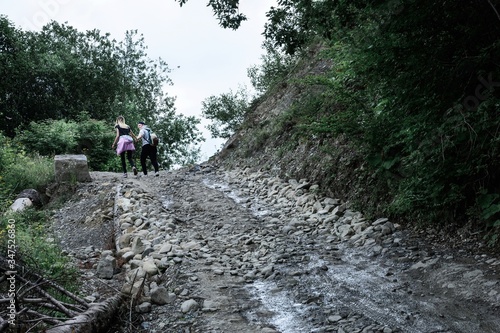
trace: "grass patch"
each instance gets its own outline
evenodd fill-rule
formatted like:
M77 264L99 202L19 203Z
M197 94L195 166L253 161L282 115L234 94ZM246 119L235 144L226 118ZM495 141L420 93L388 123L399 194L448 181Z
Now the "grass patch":
M3 253L8 253L7 248L11 249L14 242L8 242L9 239L14 240L15 244L15 263L26 269L58 283L69 290L76 290L76 284L78 273L68 257L62 253L62 251L48 232L48 227L50 218L47 212L28 208L21 212L15 212L3 215L0 220L0 248ZM7 237L8 234L14 234L14 237ZM8 230L10 229L16 230L14 232Z

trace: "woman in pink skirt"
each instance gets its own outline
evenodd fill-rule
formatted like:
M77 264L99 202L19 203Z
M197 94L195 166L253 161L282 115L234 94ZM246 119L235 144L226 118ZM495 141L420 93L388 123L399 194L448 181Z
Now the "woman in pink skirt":
M127 158L132 168L134 175L138 174L133 158L133 153L135 150L134 141L136 137L129 126L125 122L124 116L118 116L115 123L116 135L115 139L112 145L112 148L116 147L117 156L118 154L121 158L121 162L123 171L123 177L126 178L127 176L127 171L125 159L125 153L127 154Z

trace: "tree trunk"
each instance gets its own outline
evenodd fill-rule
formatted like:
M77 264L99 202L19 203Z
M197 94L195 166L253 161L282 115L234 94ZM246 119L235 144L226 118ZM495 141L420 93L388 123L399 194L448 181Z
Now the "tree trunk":
M120 307L124 298L125 297L121 294L100 303L91 304L88 310L70 319L63 323L46 330L46 333L97 333L103 331L109 327Z

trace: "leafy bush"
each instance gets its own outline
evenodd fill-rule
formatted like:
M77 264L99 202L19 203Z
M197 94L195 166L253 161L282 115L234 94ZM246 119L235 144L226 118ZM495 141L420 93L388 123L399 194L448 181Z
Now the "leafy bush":
M46 185L54 181L54 168L52 159L35 154L31 156L25 153L22 147L17 146L8 138L0 136L3 143L0 148L0 182L1 186L0 195L0 211L4 212L14 199L16 194L25 189L29 188L33 188L39 191L44 191Z
M5 172L14 162L16 158L16 155L14 151L11 147L11 140L0 134L0 139L2 143L0 146L0 211L3 212L12 202L12 200L14 189L7 185L5 178Z
M114 138L114 131L110 129L110 126L103 121L99 121L90 119L84 113L79 121L55 120L51 119L39 122L31 122L27 129L20 131L16 137L16 141L24 145L26 150L37 153L43 156L52 156L60 154L84 154L87 156L90 169L95 170L103 170L115 156L114 152L110 148Z
M54 164L53 159L35 154L29 156L19 144L15 144L9 139L0 135L1 144L0 149L0 210L1 214L0 221L0 252L7 254L7 237L9 221L15 221L16 262L36 271L51 279L57 278L70 282L75 275L73 270L67 267L68 261L66 257L61 256L61 250L47 237L47 228L48 218L46 211L29 208L21 212L8 212L8 208L12 203L17 193L30 187L44 193L47 184L54 182Z
M250 79L252 85L258 95L261 95L272 90L273 87L284 80L297 60L297 57L286 54L278 49L274 47L274 45L268 41L263 42L263 47L267 53L261 56L261 64L258 66L253 66L247 69L247 75Z
M241 87L236 93L231 92L222 94L218 97L212 96L206 99L202 103L202 115L213 122L207 127L210 131L213 138L229 138L239 127L243 121L244 116L248 109L248 100L247 91Z
M76 122L63 120L52 120L51 119L38 122L31 122L26 130L24 130L17 134L16 139L24 145L26 146L27 150L37 152L41 155L46 156L51 156L61 154L76 152L78 144L76 134L78 130L78 126Z
M290 111L290 118L295 124L295 129L305 137L320 139L345 134L365 153L369 174L373 174L385 184L392 200L386 203L386 214L415 223L462 225L471 219L481 227L494 226L498 199L493 195L500 190L499 126L500 96L500 72L493 59L500 49L498 38L500 27L492 15L491 7L486 3L476 6L469 2L463 4L426 0L422 3L410 2L395 7L385 3L378 6L354 6L350 22L337 25L329 31L330 46L325 55L334 66L328 74L300 80L304 91ZM332 4L335 8L341 12L341 4ZM436 15L444 19L434 23ZM480 196L485 192L489 201Z
M5 171L4 176L5 182L9 188L21 190L28 188L33 188L39 190L43 190L45 185L47 185L54 181L54 164L53 160L46 157L36 155L31 157L22 154L18 154L16 163L11 165L8 170Z
M105 170L109 164L116 160L116 155L114 151L110 149L116 133L112 130L110 130L110 125L104 122L90 119L82 119L79 123L77 129L77 148L76 153L85 154L88 159L89 167L94 170Z
M365 157L366 166L361 177L376 177L376 184L383 184L388 200L373 207L362 206L369 213L372 208L379 209L376 214L386 214L393 218L421 224L445 224L459 226L473 220L478 228L499 228L499 199L494 194L500 191L499 116L500 106L499 69L493 69L487 60L483 70L477 72L477 81L470 83L470 73L461 72L464 62L472 61L467 58L450 61L449 66L444 66L437 60L429 63L429 58L436 59L442 56L438 47L412 51L422 57L409 56L401 60L399 35L389 40L370 24L351 30L353 40L334 41L322 56L333 64L330 72L307 77L288 83L297 85L300 94L282 119L284 131L296 137L318 142L344 134ZM480 51L491 56L498 48L497 44ZM443 34L450 33L453 27L443 26ZM452 49L456 46L446 38L447 46ZM458 85L455 76L460 74L462 86Z
M49 237L47 230L49 219L45 211L40 211L30 208L20 212L5 214L0 218L0 248L3 253L8 253L7 248L7 240L8 226L13 225L15 230L16 264L21 265L47 278L61 282L67 286L73 285L77 276L77 271L72 266L68 257L61 255L61 249L54 243L53 238Z

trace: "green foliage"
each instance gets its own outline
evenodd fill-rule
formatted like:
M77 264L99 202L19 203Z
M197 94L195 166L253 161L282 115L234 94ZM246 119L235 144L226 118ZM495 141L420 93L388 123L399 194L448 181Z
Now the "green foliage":
M78 126L76 122L72 121L58 120L45 120L38 123L36 122L31 122L27 128L16 136L16 140L25 145L28 150L35 151L44 156L50 156L74 152L76 151L77 145L76 135Z
M16 160L16 153L12 146L11 140L7 138L0 134L0 139L2 143L0 146L0 212L4 212L12 203L13 196L15 192L17 182L13 181L8 177L6 182L5 176L5 172L10 169L10 166L14 165Z
M500 195L497 193L487 193L483 190L482 193L478 196L477 201L478 201L478 205L481 211L480 216L483 220L488 221L491 227L500 227L500 199L499 201Z
M283 0L270 13L265 35L269 41L291 55L303 50L307 56L305 47L320 36L326 40L327 49L322 53L324 64L331 64L331 71L286 83L295 85L300 94L282 121L284 131L291 132L294 137L301 140L319 141L343 135L348 137L366 157L366 177L377 177L377 184L384 184L391 200L385 203L385 213L393 217L424 223L444 223L461 224L473 217L466 213L478 204L478 192L498 193L500 186L500 164L499 153L500 71L495 57L500 51L500 25L494 10L489 2L478 3L470 1L460 3L429 0L417 2L380 1L369 3L363 2ZM497 209L496 201L477 216L483 226L495 224L487 214Z
M87 156L89 167L94 170L105 170L110 163L111 160L115 160L116 153L110 149L115 136L114 130L110 130L110 125L104 122L83 117L79 120L75 135L77 142L76 153L83 154Z
M238 91L234 93L231 91L228 93L222 94L218 97L212 96L206 99L202 103L202 115L213 122L207 127L210 131L213 138L229 138L240 126L248 109L248 98L246 90L240 87Z
M362 0L344 1L337 0L329 1L289 0L277 0L277 7L272 7L267 14L268 21L265 25L265 30L264 35L267 40L273 41L275 47L278 47L288 54L295 54L307 48L308 45L318 37L328 39L332 39L341 36L345 37L345 32L351 28L356 26L358 17L363 10L367 10L371 6Z
M150 126L160 139L160 143L158 147L158 162L162 168L168 169L174 165L185 165L197 160L200 148L197 145L204 140L196 126L201 122L198 118L192 116L176 115L173 110L169 111L165 110L162 114L162 118L158 119L154 126Z
M11 205L17 193L25 189L32 188L40 191L44 191L46 185L54 181L54 171L53 160L39 155L29 155L20 147L12 143L10 139L0 135L2 143L0 147L0 211L3 212Z
M483 221L486 221L488 229L488 233L484 237L490 246L494 246L498 244L499 237L500 233L500 195L497 193L488 193L483 189L479 194L477 198L477 209L479 210L479 214L478 214Z
M279 121L282 132L295 139L320 142L340 136L347 137L365 157L365 177L374 178L375 184L383 184L390 200L383 205L387 208L379 213L422 223L441 223L462 224L472 217L481 225L487 227L497 223L498 195L500 188L500 137L497 132L500 125L500 72L496 58L500 51L500 25L495 4L489 1L446 2L435 0L411 1L336 1L278 0L268 13L264 34L267 46L262 69L256 67L249 69L249 76L258 93L269 92L280 83L284 86L292 84L299 92L292 106ZM323 55L324 67L332 66L330 72L308 77L299 72L300 80L292 82L286 77L291 67L281 66L284 54L308 57L307 48L320 38L327 47ZM268 139L261 132L272 133L258 129L251 141L256 146L264 146ZM467 213L475 210L481 212L474 217ZM227 0L222 2L238 6L238 2ZM478 193L488 193L487 198Z
M38 122L47 119L76 119L83 109L96 119L109 119L115 115L110 101L114 100L116 95L124 90L124 80L116 55L117 46L107 36L103 36L97 31L79 32L71 27L53 22L43 27L41 32L26 32L15 30L5 18L0 17L2 33L8 32L9 39L5 42L13 46L0 53L0 70L6 79L0 83L0 94L5 97L0 102L6 121L1 123L0 130L13 138L15 128L27 126L32 121Z
M365 140L369 145L372 155L382 156L382 163L398 159L391 167L393 172L404 178L394 190L395 200L391 208L401 214L422 216L422 220L461 223L465 222L467 207L474 206L476 193L482 188L493 189L498 187L496 172L498 168L498 140L495 135L498 124L498 92L483 86L481 77L500 77L500 73L489 60L496 45L496 37L491 32L500 32L498 25L479 17L492 14L488 5L471 8L468 4L446 4L427 0L427 6L423 7L410 3L395 15L388 11L381 14L391 15L389 24L372 24L361 32L371 37L366 42L358 39L355 43L356 50L353 65L357 72L357 78L365 81L364 86L371 87L378 85L376 93L384 98L370 97L377 103L382 103L373 114L363 118L367 128ZM428 10L441 15L444 19L433 25L429 16L423 13ZM455 106L456 102L465 103L472 99L478 100L478 104L471 108L466 105ZM476 23L462 23L465 16ZM474 36L461 34L465 29ZM479 91L483 98L479 101L476 96ZM475 73L476 80L471 80L471 73ZM480 56L471 58L471 53Z
M16 156L16 162L10 165L4 174L3 178L7 187L19 191L28 188L33 188L39 190L44 190L44 186L54 181L54 169L53 160L42 156L26 156L19 152Z
M48 217L45 211L30 208L20 212L8 212L8 208L12 203L18 193L26 188L33 188L43 193L47 185L54 182L54 170L53 159L37 155L28 155L21 146L14 143L10 139L0 135L1 142L0 149L0 252L7 254L7 226L11 224L8 220L15 221L16 258L16 262L36 271L49 278L65 281L65 285L74 284L74 279L77 275L75 271L68 267L69 260L61 255L61 251L47 236Z
M50 157L60 154L85 154L88 159L89 167L94 170L102 170L116 156L110 148L113 141L115 133L106 122L89 119L83 114L79 121L51 120L47 120L37 123L33 122L23 131L17 134L15 141L23 145L28 151L35 152L41 155Z
M208 0L207 6L213 7L212 9L219 22L219 25L224 28L230 28L234 30L238 29L243 21L247 20L246 16L239 12L239 0ZM180 3L181 8L188 0L174 0Z
M261 64L258 66L253 66L247 69L247 74L254 89L261 95L269 91L279 83L285 81L287 75L290 73L291 69L296 62L297 58L289 55L273 47L272 43L266 40L263 45L265 52L261 57Z
M61 255L61 250L54 242L53 238L49 237L47 230L49 219L45 211L38 211L34 209L25 209L24 211L3 215L0 219L0 249L2 249L2 253L7 253L7 239L6 235L8 226L14 224L15 228L16 260L16 264L21 265L40 274L48 279L57 280L67 285L73 285L78 275L76 269L73 268L68 257Z
M110 34L102 34L97 30L80 32L70 26L52 22L43 27L40 32L24 32L13 27L5 16L0 16L0 69L3 79L0 83L0 131L12 139L17 134L22 135L21 141L28 147L47 155L65 152L85 152L94 170L107 169L112 165L107 136L97 134L103 130L107 133L118 115L124 115L131 125L145 120L162 137L178 138L181 142L169 142L168 149L163 150L164 155L172 152L174 156L165 156L166 160L182 159L181 154L194 152L189 146L200 142L196 127L198 120L194 117L180 117L175 114L174 98L166 94L165 87L172 84L169 67L162 59L152 60L147 56L144 38L136 31L127 31L123 41L110 40ZM162 129L173 128L187 128L190 133L170 135ZM109 125L106 129L96 121L102 121ZM46 133L39 133L45 130L52 130ZM65 134L75 134L64 138ZM28 134L37 134L31 138ZM186 123L179 126L179 121ZM44 142L37 142L42 137Z

